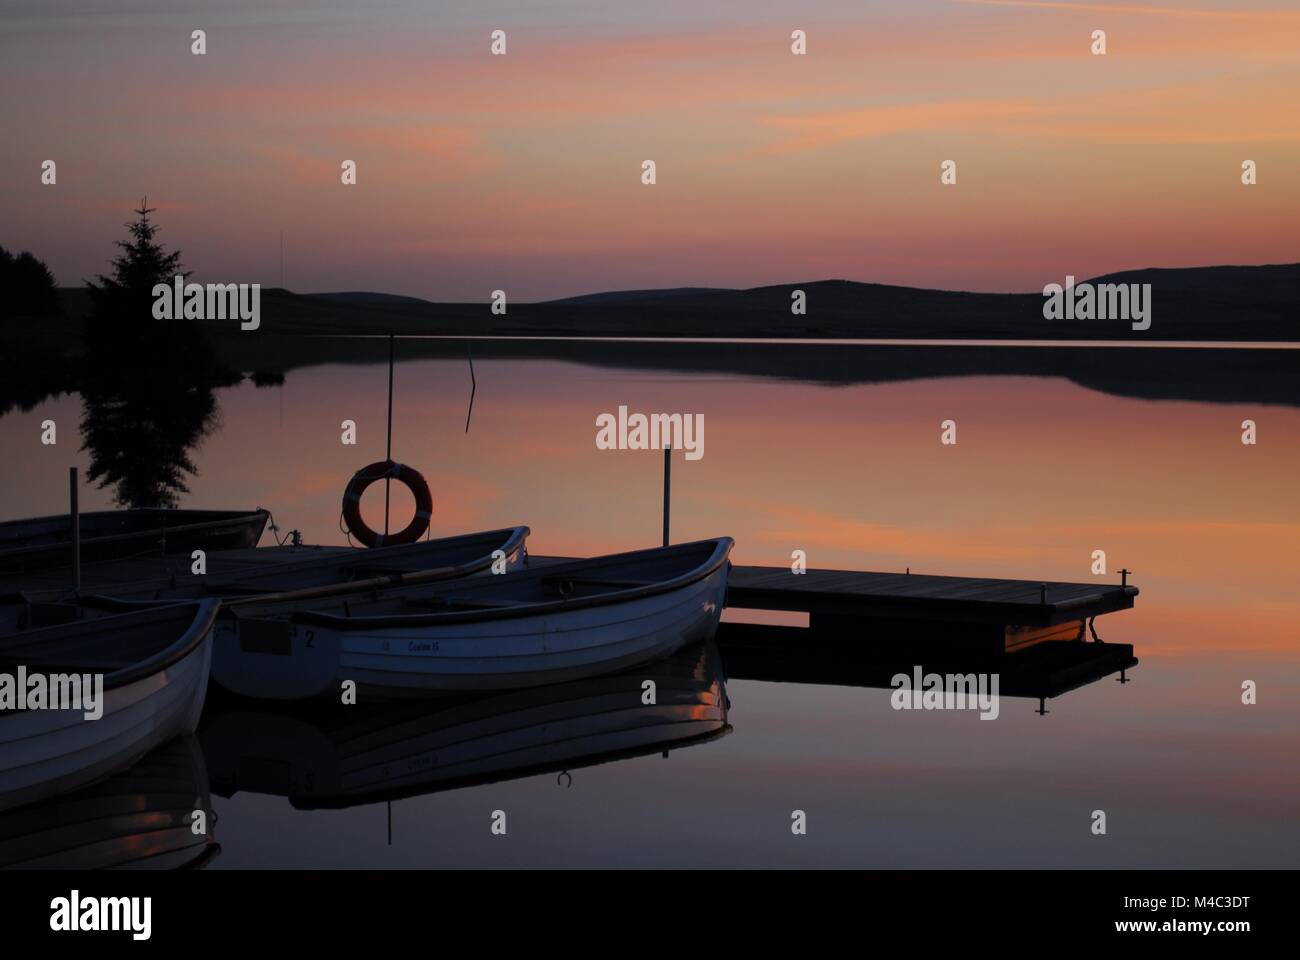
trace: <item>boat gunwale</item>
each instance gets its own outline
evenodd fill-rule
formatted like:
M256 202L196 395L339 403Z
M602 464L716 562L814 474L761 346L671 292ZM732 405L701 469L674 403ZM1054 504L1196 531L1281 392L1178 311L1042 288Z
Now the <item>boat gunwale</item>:
M220 515L210 519L158 529L165 535L187 535L230 523L250 523L257 517L262 518L257 538L259 541L271 514L263 507L252 510L179 510L175 511L160 509L115 511L97 511L81 514L79 520L84 521L97 516L110 516L122 513L136 513L163 514L175 512L192 512ZM72 541L70 537L66 540L55 540L48 542L4 547L0 548L0 564L12 558L71 551ZM81 544L97 546L122 542L157 532L152 528L98 536L83 536ZM0 522L0 534L5 527L59 520L70 520L67 514L59 514L42 517L21 519Z
M290 623L326 626L343 632L386 627L415 627L495 621L587 609L663 595L692 585L710 576L726 565L734 543L732 538L723 536L685 543L583 559L538 568L538 577L560 575L567 570L582 569L596 562L658 553L676 548L683 550L713 542L714 547L708 558L693 568L672 578L575 599L561 599L485 609L412 614L389 614L370 616L342 616L316 611L297 611L280 618Z
M214 592L205 597L160 599L117 597L106 594L92 594L79 598L78 604L100 610L117 610L126 611L194 601L201 599L220 599L222 613L234 615L235 609L290 601L297 598L330 598L381 589L464 578L490 566L495 560L490 552L456 565L407 571L353 581L343 581L264 594L247 594L221 595L221 588L254 577L252 572L204 587ZM508 535L493 549L503 551L508 557L525 547L531 531L527 524L439 539L454 540L473 537L487 538L496 535ZM277 569L273 573L300 572L306 565L299 565L298 571ZM330 563L317 559L309 562L328 567ZM379 550L397 550L409 545L396 545ZM359 550L358 554L363 563L368 550ZM354 558L350 555L344 555L349 562Z
M164 671L185 659L199 647L212 630L221 602L213 598L162 604L156 604L112 616L35 629L8 635L7 639L42 640L41 634L52 636L73 626L92 624L101 629L105 624L123 617L143 617L149 614L172 612L174 608L186 607L193 608L193 614L188 625L178 638L144 659L103 675L103 690L108 690L123 687ZM21 658L10 658L21 663Z

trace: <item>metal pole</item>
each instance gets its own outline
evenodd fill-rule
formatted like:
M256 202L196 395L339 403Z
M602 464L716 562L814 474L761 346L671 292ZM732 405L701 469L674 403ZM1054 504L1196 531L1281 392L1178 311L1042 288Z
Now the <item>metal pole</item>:
M394 353L394 335L390 330L389 347L389 366L387 424L386 461L391 462L392 439ZM389 511L391 479L386 475L385 480L385 512L384 533L386 539L389 532Z
M671 477L671 446L665 446L664 451L663 509L663 530L662 539L664 548L669 545L670 511Z
M73 586L75 593L79 595L81 584L80 547L79 500L78 477L78 468L74 466L69 468L71 541L72 546Z

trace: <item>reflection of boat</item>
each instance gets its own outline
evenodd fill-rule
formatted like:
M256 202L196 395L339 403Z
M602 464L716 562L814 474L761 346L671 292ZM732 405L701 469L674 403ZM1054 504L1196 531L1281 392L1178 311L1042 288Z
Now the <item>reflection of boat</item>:
M225 797L241 791L287 796L296 807L342 807L563 770L571 770L617 759L657 753L720 737L729 731L725 685L715 645L696 645L650 666L598 678L482 696L390 703L371 707L316 704L305 710L215 696L204 718L200 735L214 792ZM654 681L654 704L646 704L646 680Z
M303 698L340 690L340 682L353 681L359 691L394 695L515 688L579 679L654 660L685 645L714 635L723 604L731 539L717 539L531 568L506 575L386 589L366 594L258 605L254 614L223 617L217 628L212 677L226 689L243 695L273 699Z
M30 631L0 640L0 676L7 674L18 696L26 696L18 677L40 677L52 688L60 675L76 676L78 689L85 686L82 676L102 676L102 698L98 704L87 704L84 694L77 709L10 709L0 713L0 810L54 796L119 771L164 742L195 730L205 697L211 654L211 630L220 601L177 604Z
M911 675L917 665L938 673L997 673L1000 696L1039 699L1042 712L1045 701L1117 673L1126 681L1126 671L1139 664L1131 644L1060 640L1043 641L1016 651L998 654L956 652L953 646L935 648L908 642L891 643L888 637L871 638L856 634L780 626L726 623L719 629L718 642L730 678L737 679L891 689L896 674Z
M202 866L220 850L214 839L206 767L197 739L184 736L154 750L131 767L90 786L56 798L0 814L0 868L26 868L82 870L125 867L159 869ZM194 811L202 810L207 818L206 832L195 833Z
M248 548L257 545L269 515L266 510L236 511L174 509L134 509L85 513L79 515L81 561L87 563L146 554L152 555L186 553L195 549L212 550ZM0 523L0 572L10 573L70 564L72 560L71 519L67 514Z

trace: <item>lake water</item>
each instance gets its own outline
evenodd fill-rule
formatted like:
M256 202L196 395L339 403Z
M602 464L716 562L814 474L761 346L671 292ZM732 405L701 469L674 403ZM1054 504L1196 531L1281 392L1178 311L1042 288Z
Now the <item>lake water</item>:
M1105 550L1111 583L1125 566L1141 590L1135 609L1097 619L1103 640L1133 644L1140 662L1123 685L1110 676L1050 700L1044 717L1034 701L1005 698L993 723L970 712L894 711L888 689L729 680L729 735L670 751L536 775L336 810L296 810L284 796L240 792L212 798L222 852L214 867L391 866L1295 867L1300 859L1300 562L1300 409L1287 405L1135 399L1094 391L1060 377L977 375L863 383L638 368L635 344L617 368L556 358L475 360L477 387L469 432L464 431L471 378L464 358L399 361L395 370L393 457L422 471L435 491L434 536L527 522L533 554L585 555L655 545L660 540L662 459L658 452L597 450L595 417L619 410L704 414L704 457L673 463L672 537L732 536L736 564L786 565L802 549L811 567L1089 581L1093 550ZM218 391L219 425L198 445L187 507L269 507L284 532L296 527L308 542L340 544L340 493L355 469L384 457L387 368L381 364L326 364L289 371L282 386L241 385ZM65 394L0 419L0 498L6 518L65 511L67 466L89 464L77 438L80 399ZM333 749L310 723L248 727L242 751L251 763ZM372 487L363 509L372 526L382 525L382 485ZM394 524L405 524L412 500L394 486ZM108 492L84 490L82 509L110 506ZM42 420L57 422L58 444L40 444ZM956 420L957 444L940 444L941 421ZM356 421L357 445L341 444L341 421ZM1257 422L1258 444L1241 443L1242 420ZM807 813L807 835L791 834L792 810ZM1242 682L1258 683L1258 704L1241 704ZM1092 835L1092 811L1106 811L1107 835ZM491 833L493 811L507 813L507 835Z

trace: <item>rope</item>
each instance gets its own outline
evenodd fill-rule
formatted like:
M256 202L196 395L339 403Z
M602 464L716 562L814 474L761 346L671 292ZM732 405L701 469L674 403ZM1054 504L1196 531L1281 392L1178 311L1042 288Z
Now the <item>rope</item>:
M278 547L282 547L289 541L293 534L292 530L285 534L283 538L279 537L278 532L281 528L276 524L273 512L267 509L268 519L268 526ZM257 507L260 510L266 508Z

